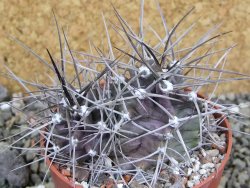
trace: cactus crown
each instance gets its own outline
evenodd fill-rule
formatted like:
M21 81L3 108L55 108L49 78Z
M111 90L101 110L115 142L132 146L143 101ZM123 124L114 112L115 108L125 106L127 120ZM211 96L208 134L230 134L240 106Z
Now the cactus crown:
M57 61L47 49L52 65L39 57L49 68L53 69L59 84L55 86L47 86L40 84L34 84L40 91L40 95L31 95L39 101L46 105L43 118L37 120L22 138L28 136L33 132L38 131L43 134L44 146L44 157L50 159L52 163L56 163L62 168L70 168L73 179L79 182L84 181L93 186L100 185L105 178L110 177L126 185L124 175L130 175L134 178L129 182L138 181L154 188L159 182L167 181L160 176L161 169L167 169L175 175L183 176L187 174L181 167L191 165L190 154L195 150L209 146L217 141L211 133L220 130L218 125L221 120L215 119L212 115L217 112L226 113L227 108L215 109L216 103L210 101L211 97L207 99L199 97L198 93L203 86L215 83L215 90L218 84L227 80L222 78L222 74L231 73L217 67L224 65L226 57L232 47L215 52L212 47L220 36L224 34L214 34L217 28L211 29L192 46L188 48L176 50L178 45L191 29L193 25L179 36L175 36L182 21L191 13L192 9L170 30L168 28L160 8L158 7L163 21L166 33L156 46L151 46L144 40L142 17L138 36L114 8L120 26L112 25L129 46L129 50L112 47L106 21L103 17L108 43L109 53L107 54L99 48L95 47L96 54L88 54L71 50L65 33L61 32L56 21L60 43L61 57ZM66 63L73 65L75 73L73 78L69 79L65 72ZM215 54L222 54L215 64L209 64L209 59ZM196 55L196 51L202 48L207 49L204 54ZM31 84L22 80L18 79L23 84ZM117 57L113 51L120 52Z

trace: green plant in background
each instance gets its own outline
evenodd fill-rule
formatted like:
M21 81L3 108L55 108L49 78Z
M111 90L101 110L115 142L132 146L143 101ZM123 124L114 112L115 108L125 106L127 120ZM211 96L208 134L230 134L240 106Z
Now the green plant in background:
M211 101L218 84L227 81L246 79L247 76L230 71L224 70L227 55L233 47L218 50L214 47L224 33L217 33L218 26L214 27L187 48L180 48L181 41L192 31L194 24L179 33L177 31L184 19L192 12L192 8L173 28L169 29L159 5L158 8L165 31L165 36L161 39L156 31L152 30L160 42L153 46L144 38L143 15L143 1L141 1L140 30L138 36L116 10L113 8L120 25L107 23L103 17L108 44L108 54L98 46L91 45L91 54L71 50L66 34L58 25L56 20L60 45L61 57L56 58L48 51L50 62L45 60L19 41L15 40L35 56L50 69L54 71L58 84L48 85L24 81L16 76L8 69L11 76L18 81L36 101L43 104L44 108L30 125L29 129L21 133L21 137L15 141L13 145L37 132L43 135L40 142L44 142L42 147L37 146L37 150L43 153L40 159L50 159L51 163L56 164L62 169L69 169L73 180L77 182L84 182L91 186L99 186L109 179L113 179L114 184L128 186L134 182L152 187L156 187L168 183L172 185L182 183L181 178L190 176L188 169L195 170L195 161L191 154L197 151L204 151L210 149L213 144L220 148L226 147L226 143L217 139L218 134L222 134L224 130L218 124L225 118L215 119L213 114L218 113L229 116L231 112L230 108ZM122 48L115 47L111 42L107 27L111 25L126 43ZM197 94L203 88L213 84L214 89L206 100ZM65 67L71 65L75 73L73 77L67 74ZM170 178L174 176L174 180L165 179L161 176L163 171L168 172ZM39 91L33 92L26 85L35 86ZM239 76L234 78L222 77L226 74ZM132 178L129 182L125 181L127 174Z

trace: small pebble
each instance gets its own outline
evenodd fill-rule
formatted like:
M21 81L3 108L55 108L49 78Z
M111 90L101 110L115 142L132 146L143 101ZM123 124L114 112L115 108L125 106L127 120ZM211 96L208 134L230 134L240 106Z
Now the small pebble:
M8 92L7 88L1 85L0 86L0 102L1 102L7 99L8 97Z
M218 169L221 165L221 163L219 163L215 165L216 169Z
M203 157L206 157L207 153L206 155L206 152L202 147L201 150L200 150Z
M213 149L211 150L207 150L206 153L208 155L211 157L215 157L219 155L219 150L217 149Z
M207 172L208 171L204 169L200 169L198 172L202 175L206 174Z
M198 174L196 175L195 175L191 178L194 180L196 180L194 181L200 180L200 175Z
M226 137L225 133L221 134L220 137L221 141L226 141Z
M187 175L188 176L190 176L192 173L193 169L192 168L188 168Z
M70 170L68 169L62 169L61 172L64 176L71 176Z
M236 159L233 161L233 165L234 165L240 170L244 169L246 167L246 163L242 160L238 159Z
M83 181L80 183L83 187L84 188L89 188L89 184L85 181Z
M187 187L192 188L194 185L193 181L190 181L190 179L187 183Z
M12 108L12 112L16 115L20 114L22 109L23 108L25 107L24 100L23 102L23 97L22 93L15 93L12 95L13 101L11 104Z
M207 164L203 164L201 167L201 168L206 169L211 168L209 169L214 168L215 165L212 163L205 163Z
M42 181L38 174L31 174L31 181L36 185L40 184Z
M248 179L249 179L249 175L247 171L242 171L244 172L240 172L238 175L238 178L237 178L240 184L245 184Z
M39 162L35 160L38 160L37 156L34 160L35 161L37 162L33 162L30 166L30 168L33 173L37 173L39 168Z

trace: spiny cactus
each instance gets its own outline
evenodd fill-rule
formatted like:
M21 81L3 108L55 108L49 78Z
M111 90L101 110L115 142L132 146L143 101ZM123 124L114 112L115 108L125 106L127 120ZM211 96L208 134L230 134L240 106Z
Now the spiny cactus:
M96 53L88 54L71 50L70 45L64 32L56 22L60 44L61 57L56 60L47 49L51 64L40 57L25 45L17 41L47 66L53 70L58 80L58 85L51 86L28 82L17 77L9 70L12 77L20 82L31 95L46 106L43 111L44 115L37 119L18 141L38 131L43 135L44 147L39 149L43 151L43 158L50 159L51 163L57 164L61 168L69 168L74 181L85 182L92 186L99 186L110 177L117 184L121 183L127 187L134 181L152 187L170 180L162 179L160 174L164 169L179 177L188 175L182 167L193 165L189 155L194 151L214 144L218 145L211 132L220 130L219 121L213 117L214 113L226 114L229 109L209 100L212 98L205 99L198 96L198 92L205 86L215 83L215 90L220 82L228 81L232 79L222 78L222 74L233 74L234 72L223 70L227 54L233 47L216 51L212 47L224 33L216 34L217 27L211 29L194 44L188 48L176 50L182 39L192 30L193 24L179 36L176 33L181 22L191 13L192 9L171 29L168 28L159 5L158 7L166 33L156 46L151 46L147 43L143 33L143 0L141 6L140 29L138 36L114 8L114 12L119 22L118 26L110 23L118 34L122 36L130 50L125 50L127 46L121 49L112 46L108 30L108 25L103 17L105 29L107 36L109 53L107 54L98 47L94 46ZM65 68L67 63L71 64L76 72L73 78L66 74ZM33 94L25 85L33 85L39 89L40 94ZM216 54L223 54L216 62L210 64L210 58ZM205 54L195 55L200 48L206 49ZM128 182L123 178L128 174L133 178ZM243 79L245 75L238 74L239 79ZM221 107L217 110L215 106Z

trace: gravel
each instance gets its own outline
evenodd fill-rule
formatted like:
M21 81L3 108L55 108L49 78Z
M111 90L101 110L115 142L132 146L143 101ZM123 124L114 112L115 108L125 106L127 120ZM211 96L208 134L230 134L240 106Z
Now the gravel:
M235 121L231 120L231 126L233 130L233 146L231 155L230 160L227 164L225 168L224 172L219 188L249 188L250 186L250 149L249 151L250 145L250 135L243 134L238 132L239 131L250 134L250 95L234 95L230 94L229 97L224 95L224 99L225 100L221 101L227 104L231 104L234 103L239 105L239 112L247 116L243 119L239 119L244 123L244 125L238 122L240 121Z
M250 136L238 132L241 131L250 134L250 106L249 108L250 95L238 95L230 94L227 96L221 96L221 100L220 103L229 105L236 103L240 105L239 109L235 108L231 112L238 111L246 115L246 118L240 120L246 124L240 124L239 121L231 121L232 128L236 131L233 136L233 147L230 160L226 166L223 176L220 183L219 188L246 188L250 187L250 180L249 176L250 172ZM0 142L0 188L14 187L16 182L19 182L19 187L32 188L50 188L54 187L49 174L45 180L44 185L40 185L47 170L47 168L42 161L33 163L33 161L38 159L36 153L31 151L26 151L23 155L19 155L21 151L7 148L8 152L1 152L1 150L18 138L15 136L10 139ZM7 103L0 103L0 139L7 137L14 133L19 133L27 128L26 119L28 118L18 111L15 107L20 108L35 100L30 99L28 100L17 100L14 105L9 106ZM207 173L204 171L210 171L217 168L213 163L209 162L203 163L203 161L197 170L200 176ZM32 164L25 167L20 170L21 173L15 172L15 175L11 179L8 175L7 171L21 165L29 164L27 163L32 163ZM18 147L31 147L36 140L33 138L29 138L18 143ZM27 109L31 114L43 107L42 104L36 103L32 103ZM219 154L218 149L213 149L202 154L217 158ZM0 101L8 99L8 95L4 94L9 92L0 86ZM21 97L21 94L15 94L14 96L16 100ZM191 186L193 183L191 180L186 182ZM225 139L225 135L220 135L221 140ZM134 185L131 187L138 187L138 185ZM198 178L194 176L193 179ZM7 167L9 169L3 169Z
M10 186L11 187L20 186L22 187L28 184L29 178L29 174L28 169L27 167L23 167L14 171L10 171L12 170L22 166L25 165L25 162L23 158L22 157L18 157L19 153L18 151L9 149L8 144L4 142L0 142L0 174L1 182L7 181Z
M27 151L23 150L19 150L8 147L11 143L21 137L17 135L24 131L28 128L26 121L27 121L27 115L25 115L17 109L22 108L28 103L22 99L22 94L13 94L12 99L16 102L9 103L5 100L11 97L5 95L2 91L8 93L7 89L0 86L0 139L10 137L9 139L1 140L0 145L0 187L3 188L17 187L32 188L53 188L54 186L52 183L49 173L47 177L44 182L43 186L40 185L48 168L43 164L43 161L33 162L38 159L37 154L33 151L29 150ZM32 136L26 139L23 139L15 144L16 147L27 148L32 147L32 145L38 141ZM41 108L41 104L34 103L28 107L30 108L25 108L26 114L33 114ZM19 169L14 171L12 170L19 167L23 167ZM4 98L5 101L2 101L2 96L6 96ZM37 137L37 132L32 135Z

